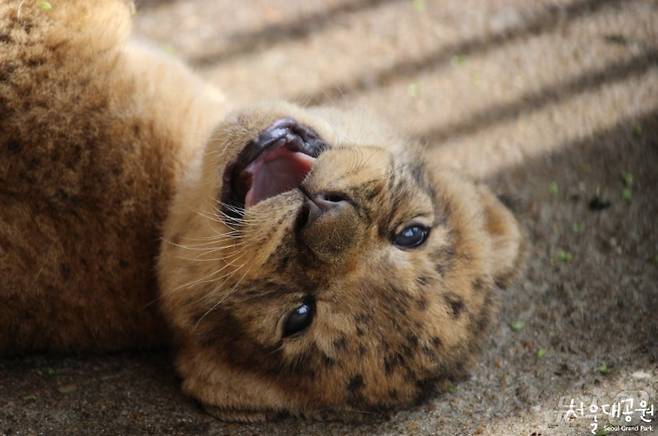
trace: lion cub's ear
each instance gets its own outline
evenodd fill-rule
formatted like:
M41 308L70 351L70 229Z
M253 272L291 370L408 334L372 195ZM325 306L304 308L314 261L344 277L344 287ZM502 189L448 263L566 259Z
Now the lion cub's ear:
M497 284L502 287L507 286L513 278L519 274L522 268L525 243L518 223L509 209L496 198L486 186L479 186L478 188L485 216L485 229L491 237L492 243L492 274Z

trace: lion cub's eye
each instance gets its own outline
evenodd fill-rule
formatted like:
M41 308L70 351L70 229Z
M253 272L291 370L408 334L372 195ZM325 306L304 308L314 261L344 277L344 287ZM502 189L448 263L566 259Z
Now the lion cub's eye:
M302 331L308 327L312 322L314 317L315 307L313 299L307 297L303 303L292 311L287 317L284 324L283 337L286 337Z
M393 241L396 246L403 248L414 248L420 246L427 238L429 234L429 228L417 224L406 227L398 233L395 236Z

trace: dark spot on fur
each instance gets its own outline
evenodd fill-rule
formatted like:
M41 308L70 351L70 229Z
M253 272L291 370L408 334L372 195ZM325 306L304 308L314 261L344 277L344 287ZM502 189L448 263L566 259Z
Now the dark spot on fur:
M442 341L439 337L435 336L434 335L431 339L432 345L436 348L442 346Z
M0 43L11 43L12 41L11 36L5 33L0 33Z
M13 140L13 139L8 141L6 145L8 150L13 153L16 153L20 151L22 147L22 144L16 140Z
M393 287L391 297L394 302L402 311L406 311L410 306L410 297L408 293L403 291L399 288Z
M340 351L344 351L346 349L347 341L346 343L346 339L343 335L333 342L333 345L336 350Z
M393 401L398 399L398 395L399 395L397 390L395 389L390 389L388 392L388 397Z
M389 375L393 372L394 368L397 366L396 363L395 359L388 356L384 358L384 366L385 372L388 376Z
M357 374L351 378L347 386L348 391L352 393L357 390L363 388L364 384L363 378L361 374Z
M480 312L477 316L472 325L475 330L477 334L487 329L490 321L492 302L493 297L491 293L487 293Z
M327 367L331 367L335 366L336 362L334 359L324 354L322 356L322 363Z
M387 375L391 374L394 370L402 365L404 361L403 357L399 352L394 354L390 354L384 357L384 368Z
M360 188L360 192L362 196L366 201L370 202L381 193L381 188L378 182L374 181L375 182L370 182L366 183Z
M70 279L71 275L71 268L67 265L62 263L61 265L60 263L60 274L63 279L66 280Z
M499 278L498 277L495 281L495 284L498 288L503 290L507 288L507 283L503 280Z
M476 278L472 283L472 287L474 291L480 291L482 290L484 286L484 282L482 278Z
M361 343L358 347L358 354L361 356L365 355L367 351L367 348L362 344Z
M284 255L280 260L277 266L277 272L281 273L282 272L287 268L290 258L289 255Z
M435 250L431 253L431 257L435 263L435 271L441 275L444 275L446 271L450 269L456 255L454 247L451 245L445 245Z
M453 372L450 376L450 381L459 381L465 379L468 373L466 370L466 362L469 360L468 359L456 361L453 367Z
M435 260L440 259L446 261L450 260L456 256L456 251L453 245L449 244L446 244L439 247L432 252L431 255Z
M288 216L284 215L280 217L276 224L276 227L278 227L283 224L283 222L288 218L286 217Z
M417 348L419 342L418 338L415 334L414 334L411 333L406 336L407 342L411 348Z
M431 358L437 357L436 356L435 350L434 350L430 347L426 345L425 345L421 347L421 352L427 356Z
M404 377L405 381L412 383L416 382L418 378L417 374L411 369L407 367L405 367L404 372Z
M427 309L428 305L428 301L426 297L424 296L420 296L416 301L416 305L419 311L424 311Z
M40 159L36 158L31 158L27 164L28 170L32 171L36 169L39 165L40 163Z
M37 58L32 58L27 60L26 63L27 66L33 68L41 66L46 62L45 58L41 57L35 57Z
M432 281L432 278L428 276L420 276L416 278L416 280L417 284L421 286L425 286L429 285Z
M437 379L424 379L416 381L416 386L417 390L416 397L414 402L416 406L420 405L428 401L432 397L436 394L437 384Z
M448 293L444 297L452 312L452 314L455 319L460 317L461 313L464 308L464 303L461 297L452 293Z
M360 326L356 326L356 333L359 337L363 336L365 332L364 331Z
M427 174L425 165L420 160L409 165L409 170L414 180L419 187L432 199L436 198L436 193L433 186L430 182L429 178Z

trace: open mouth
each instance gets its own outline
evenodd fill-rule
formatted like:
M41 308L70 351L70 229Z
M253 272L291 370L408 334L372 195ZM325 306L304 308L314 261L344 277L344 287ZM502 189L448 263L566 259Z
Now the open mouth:
M264 200L299 187L311 170L316 159L328 146L314 130L290 118L284 118L276 121L261 132L258 137L250 141L234 160L226 167L223 178L222 200L224 212L233 217L240 217L242 209L251 207Z

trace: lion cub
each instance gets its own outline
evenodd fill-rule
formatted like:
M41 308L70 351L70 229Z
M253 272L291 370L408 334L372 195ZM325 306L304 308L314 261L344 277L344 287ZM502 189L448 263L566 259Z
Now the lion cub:
M230 112L220 93L204 83L175 60L127 41L131 9L123 0L51 0L53 10L43 11L31 2L12 0L0 4L0 272L0 354L41 350L105 350L173 344L184 391L203 403L210 412L225 420L256 421L285 415L352 418L414 405L429 394L439 381L462 375L474 357L479 339L495 312L494 289L516 273L522 236L511 213L486 189L447 170L426 167L422 151L378 124L356 115L325 108L303 108L285 103L270 103Z

